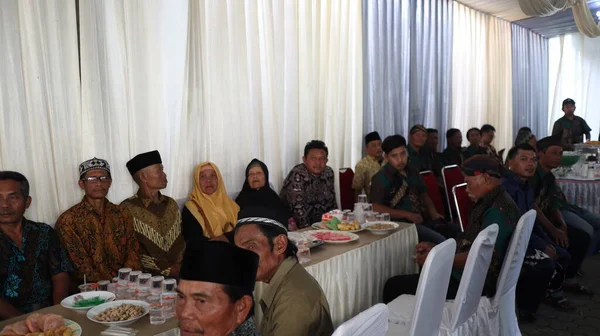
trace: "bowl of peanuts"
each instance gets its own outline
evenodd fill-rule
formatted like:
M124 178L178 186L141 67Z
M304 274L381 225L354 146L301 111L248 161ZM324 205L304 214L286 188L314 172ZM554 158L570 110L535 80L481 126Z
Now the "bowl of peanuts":
M108 326L126 326L135 322L147 314L148 314L150 306L147 302L136 300L120 300L116 301L108 302L94 307L87 312L87 316L91 321Z

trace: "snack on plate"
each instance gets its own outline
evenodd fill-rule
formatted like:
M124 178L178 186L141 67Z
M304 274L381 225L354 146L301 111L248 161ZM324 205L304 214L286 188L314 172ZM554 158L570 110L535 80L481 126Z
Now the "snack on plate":
M360 223L356 220L351 223L347 222L343 222L337 225L338 230L343 231L349 231L356 230L360 230Z
M330 220L326 222L325 223L328 229L333 230L338 230L338 224L339 224L343 223L336 217L335 217Z
M324 222L326 222L331 220L334 218L338 218L336 219L341 220L343 216L343 212L340 210L335 209L337 210L332 210L328 212L323 214L322 217L321 221Z
M588 141L584 143L587 145L600 145L600 141Z
M395 227L391 224L387 224L377 223L379 224L375 224L368 226L369 229L378 230L387 230L392 229Z
M66 327L64 317L54 314L45 314L33 313L24 320L5 326L0 335L5 336L25 335L30 336L72 336L72 330Z
M108 308L94 317L97 320L103 322L113 322L126 321L143 315L145 311L143 306L141 306L130 304L121 304L121 305Z

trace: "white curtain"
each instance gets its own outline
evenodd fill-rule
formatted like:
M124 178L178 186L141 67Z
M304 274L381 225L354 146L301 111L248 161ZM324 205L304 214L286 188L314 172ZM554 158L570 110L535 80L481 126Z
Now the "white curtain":
M31 185L32 205L26 214L30 219L54 222L60 210L68 208L80 195L77 189L77 166L81 157L81 112L79 99L80 93L78 67L76 14L74 1L50 0L24 1L1 1L0 13L0 170L14 170L25 174Z
M469 8L455 1L454 8L453 35L458 38L453 38L452 79L452 107L450 127L460 128L464 132L472 127L479 127L487 123L492 124L496 129L496 139L493 144L497 149L510 148L513 142L512 131L512 73L511 36L510 23Z
M585 119L592 130L592 139L597 140L600 127L600 115L596 98L600 90L600 45L600 40L587 37L579 33L573 33L549 39L549 106L548 131L550 135L554 122L565 114L562 111L562 101L567 98L573 98L576 103L576 114Z

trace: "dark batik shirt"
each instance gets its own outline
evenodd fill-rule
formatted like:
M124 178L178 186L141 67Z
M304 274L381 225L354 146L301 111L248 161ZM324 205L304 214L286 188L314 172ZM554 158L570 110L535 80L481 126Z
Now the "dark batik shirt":
M578 116L574 116L573 121L565 116L563 117L557 120L554 124L552 132L552 136L556 137L560 137L562 146L564 150L573 150L573 144L583 143L583 136L591 131L591 129L588 125L586 121L582 118Z
M554 175L550 172L545 172L539 164L539 162L534 176L529 179L529 184L534 191L535 195L535 203L546 216L550 217L551 212L559 208L558 201L556 197L556 193L557 187Z
M53 304L53 287L51 278L60 273L72 271L72 267L56 233L53 228L46 224L34 222L23 218L21 248L17 247L11 239L0 231L0 297L21 312L27 313Z
M442 159L445 166L452 165L462 165L465 159L465 156L461 149L457 149L452 147L447 147L442 154Z
M422 213L422 208L421 195L427 192L424 182L419 173L411 167L407 166L404 170L406 177L388 163L372 178L371 187L371 202L375 203L399 210L415 213ZM408 186L403 196L394 204L396 196L401 189L405 181ZM402 218L394 218L394 220L407 220Z
M471 145L468 147L463 151L464 157L465 160L473 156L478 155L485 155L486 153L485 149L478 145L476 146Z
M289 208L292 213L298 228L303 228L321 220L322 214L337 208L337 204L335 195L334 174L333 170L328 165L321 174L315 175L309 172L304 164L297 164L290 172L284 181L280 196L283 201Z
M227 336L261 336L261 335L257 330L255 322L253 317L250 317L240 325L231 333Z

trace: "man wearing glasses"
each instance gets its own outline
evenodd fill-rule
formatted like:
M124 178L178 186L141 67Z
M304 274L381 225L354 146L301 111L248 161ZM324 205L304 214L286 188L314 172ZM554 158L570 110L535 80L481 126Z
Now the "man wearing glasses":
M124 267L135 269L140 269L139 245L135 235L132 216L127 212L110 202L106 197L112 182L109 163L105 160L94 158L80 164L79 169L80 179L78 183L85 194L81 202L75 205L63 213L59 218L56 224L56 229L61 240L75 269L72 280L74 290L78 284L82 284L85 274L87 282L96 282L102 280L110 280L117 275L118 269Z

